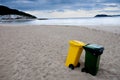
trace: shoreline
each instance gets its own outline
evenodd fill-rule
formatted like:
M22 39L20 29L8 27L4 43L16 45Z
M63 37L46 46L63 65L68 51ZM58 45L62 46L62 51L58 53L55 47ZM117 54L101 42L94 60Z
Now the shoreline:
M76 27L82 27L90 29L100 30L110 32L117 34L120 34L120 25L37 25L31 24L33 25L27 24L0 24L0 26L6 27L7 26L16 27L29 26L54 26L59 27L60 26L73 27L73 26Z

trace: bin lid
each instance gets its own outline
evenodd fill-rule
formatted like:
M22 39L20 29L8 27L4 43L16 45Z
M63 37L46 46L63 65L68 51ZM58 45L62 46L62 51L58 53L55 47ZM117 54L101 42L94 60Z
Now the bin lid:
M71 40L68 42L72 45L77 46L81 46L81 47L85 46L85 43L80 41L75 40Z
M96 44L88 44L83 47L85 50L90 52L95 55L101 55L103 53L104 47L100 45Z

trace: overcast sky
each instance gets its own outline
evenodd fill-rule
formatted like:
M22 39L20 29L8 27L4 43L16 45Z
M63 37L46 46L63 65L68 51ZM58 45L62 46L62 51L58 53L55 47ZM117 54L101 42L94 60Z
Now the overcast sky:
M97 14L120 14L120 0L0 0L0 4L3 5L8 6L8 7L24 11L34 15L38 17L42 17L57 18L74 17L88 17L93 16Z

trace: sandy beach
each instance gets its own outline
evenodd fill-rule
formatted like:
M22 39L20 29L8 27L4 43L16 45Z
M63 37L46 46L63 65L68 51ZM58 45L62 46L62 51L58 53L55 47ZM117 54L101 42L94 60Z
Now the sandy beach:
M117 33L111 29L110 30L103 30L103 28L99 30L94 28L90 28L78 26L55 26L25 25L10 25L12 26L6 25L1 25L0 28L0 80L120 80L120 26L117 30ZM75 68L75 70L72 70L68 68L64 65L65 63L69 45L69 40L78 40L87 43L95 43L101 45L103 45L105 49L102 55L101 54L100 66L98 74L96 76L92 76L91 74L81 72L81 70L84 66L85 52L84 50L82 54L80 60L81 65L80 68Z

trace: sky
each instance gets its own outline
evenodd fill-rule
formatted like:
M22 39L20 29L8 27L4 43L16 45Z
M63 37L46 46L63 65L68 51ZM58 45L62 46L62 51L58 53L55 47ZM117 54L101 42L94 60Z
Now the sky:
M4 5L14 9L18 9L19 10L24 11L31 14L36 16L40 18L60 18L77 17L92 17L96 15L97 14L103 14L116 15L120 15L120 0L0 0L0 5Z

